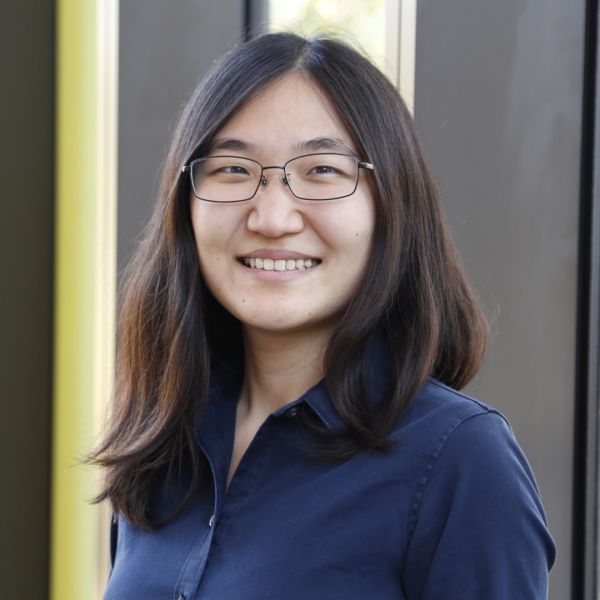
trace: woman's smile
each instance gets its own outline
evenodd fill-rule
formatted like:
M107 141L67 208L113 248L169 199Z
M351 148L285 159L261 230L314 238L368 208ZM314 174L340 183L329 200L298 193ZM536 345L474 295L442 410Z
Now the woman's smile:
M276 259L274 260L270 258L247 258L245 257L241 259L242 264L252 269L281 272L299 270L297 271L302 271L316 267L321 262L317 259Z
M300 276L307 275L310 271L314 271L321 263L321 259L315 256L298 252L280 249L258 249L245 254L237 259L243 267L251 271L248 275L259 277L265 281L289 281Z
M276 271L280 272L297 270L301 271L313 268L321 263L321 259L311 254L306 254L294 251L281 249L268 249L264 248L251 251L243 254L238 260L244 265L253 269L269 271Z

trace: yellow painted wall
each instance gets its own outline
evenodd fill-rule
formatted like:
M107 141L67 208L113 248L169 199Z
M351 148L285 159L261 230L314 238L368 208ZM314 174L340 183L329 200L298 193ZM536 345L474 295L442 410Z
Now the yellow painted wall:
M116 2L109 0L57 0L57 139L55 252L54 385L51 557L51 600L77 600L97 598L106 570L106 511L87 502L97 491L95 472L78 464L79 458L92 448L100 426L100 417L109 395L112 377L115 252L115 205L114 201L116 97Z

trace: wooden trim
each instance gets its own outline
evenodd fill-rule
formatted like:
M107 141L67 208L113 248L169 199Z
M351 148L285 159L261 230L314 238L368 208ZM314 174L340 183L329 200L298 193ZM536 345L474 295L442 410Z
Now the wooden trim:
M414 117L415 103L415 75L416 53L416 27L417 7L416 0L386 0L386 74L398 88L411 113Z

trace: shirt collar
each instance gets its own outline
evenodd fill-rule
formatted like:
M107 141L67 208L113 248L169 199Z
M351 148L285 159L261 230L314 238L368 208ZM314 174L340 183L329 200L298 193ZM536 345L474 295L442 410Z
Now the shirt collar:
M226 437L227 421L232 418L231 413L235 414L235 408L241 384L241 377L240 373L221 363L211 373L209 389L209 401L199 429L210 427L214 435L216 429L220 433L219 437ZM364 370L368 406L375 406L386 398L391 379L389 343L381 332L370 340L365 351ZM345 423L330 397L323 379L297 399L281 407L271 414L275 417L282 416L302 404L307 404L328 429L344 428Z
M367 390L367 405L372 408L385 400L391 383L391 365L389 344L384 333L377 333L369 342L365 351L364 367L365 386ZM309 406L329 429L343 428L346 424L332 401L324 380L320 382L311 388L295 401L286 405L275 411L274 416L286 413L294 407L304 402Z

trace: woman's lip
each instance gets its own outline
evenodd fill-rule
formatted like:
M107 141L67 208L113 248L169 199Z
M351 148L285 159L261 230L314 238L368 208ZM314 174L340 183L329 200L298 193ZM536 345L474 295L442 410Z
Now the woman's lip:
M239 255L238 259L247 258L257 258L277 260L292 260L301 259L308 260L306 259L319 260L319 259L313 255L309 255L293 251L280 249L258 249L250 252Z

